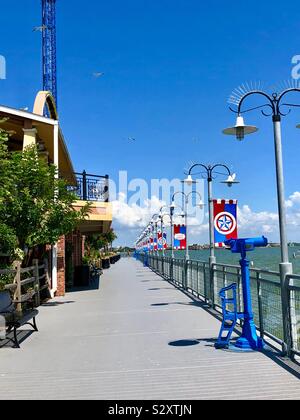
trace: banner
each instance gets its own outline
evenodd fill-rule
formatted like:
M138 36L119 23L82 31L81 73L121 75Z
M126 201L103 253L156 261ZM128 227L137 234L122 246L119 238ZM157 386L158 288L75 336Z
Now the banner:
M148 242L145 240L144 239L143 246L143 250L144 252L148 252Z
M163 238L162 236L163 240L163 249L166 250L167 248L167 234L165 231L163 234Z
M186 240L186 226L184 225L174 225L174 249L177 250L185 250L186 248L187 243Z
M154 251L157 251L158 250L157 239L158 238L154 238Z
M237 200L220 200L213 200L214 206L214 237L215 247L224 247L225 240L233 239L237 239L238 235L237 220Z
M167 235L164 231L163 235L161 231L158 231L157 235L158 237L158 250L161 251L167 249Z
M157 234L158 247L158 251L161 251L162 249L162 235L160 231L158 231Z
M150 251L153 251L154 249L154 241L152 237L150 239Z

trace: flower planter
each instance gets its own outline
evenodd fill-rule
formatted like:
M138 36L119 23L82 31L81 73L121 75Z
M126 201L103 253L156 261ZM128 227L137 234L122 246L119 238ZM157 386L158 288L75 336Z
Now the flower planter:
M115 264L116 260L115 261L115 256L111 256L110 259L110 264Z
M89 266L77 266L76 268L75 266L74 281L74 286L77 287L88 287L90 284L90 270Z
M117 263L120 259L120 255L118 254L119 255L114 255L110 257L110 263L113 264Z
M103 259L102 260L102 268L105 269L109 269L110 267L110 258L105 258Z

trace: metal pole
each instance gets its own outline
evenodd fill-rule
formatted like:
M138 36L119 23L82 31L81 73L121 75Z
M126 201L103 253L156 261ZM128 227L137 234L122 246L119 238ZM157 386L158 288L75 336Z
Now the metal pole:
M104 195L105 202L109 202L110 199L109 194L109 175L106 175L105 177L106 181L105 183L105 187L104 192L105 190L105 197Z
M188 235L188 213L187 215L188 207L188 198L186 198L185 203L185 207L184 212L185 210L185 216L186 232L186 261L190 260L189 259L189 252Z
M153 240L153 236L152 227L150 227L149 230L149 255L152 255L152 250Z
M173 232L174 234L173 229L173 214L172 209L170 214L171 226L171 246L172 254L171 253L172 260L175 256L174 251L174 245L173 241L174 243Z
M293 270L292 264L289 261L288 246L286 230L286 214L285 201L284 184L283 165L282 152L281 129L281 119L280 115L274 115L273 118L275 147L276 171L277 183L278 207L280 235L281 253L281 262L279 266L281 281L281 294L282 304L283 326L284 340L287 345L287 351L289 352L291 345L291 338L289 304L288 284L287 275L292 274Z
M156 254L157 258L159 256L158 245L158 232L157 225L158 225L156 221L155 224L155 231L156 247Z
M273 117L274 129L275 149L276 167L277 185L278 201L279 221L280 231L281 253L281 263L289 263L288 245L287 241L286 226L286 221L285 198L284 187L283 164L282 153L281 130L281 117L276 115Z
M83 182L82 188L83 200L86 201L87 199L87 175L85 170L84 169L82 176L82 184Z
M216 262L215 252L214 243L214 214L213 205L212 184L212 179L210 176L208 179L208 192L209 212L209 233L210 253L210 259L209 257L210 264L212 264Z
M215 280L214 271L213 269L216 262L215 252L214 245L214 220L213 203L212 182L212 178L210 174L208 174L208 191L209 213L209 231L210 253L209 261L210 275L210 287L211 299L212 305L214 305L216 292L215 294Z
M164 239L163 224L163 219L161 216L161 226L162 242L162 257L166 256L165 255L164 248Z

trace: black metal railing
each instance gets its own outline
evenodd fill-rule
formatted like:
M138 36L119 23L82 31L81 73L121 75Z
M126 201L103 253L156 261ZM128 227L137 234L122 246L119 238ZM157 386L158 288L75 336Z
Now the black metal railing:
M84 170L83 173L75 173L77 182L77 187L74 188L74 191L80 200L88 201L105 202L109 202L109 175L103 176L95 175L86 173Z

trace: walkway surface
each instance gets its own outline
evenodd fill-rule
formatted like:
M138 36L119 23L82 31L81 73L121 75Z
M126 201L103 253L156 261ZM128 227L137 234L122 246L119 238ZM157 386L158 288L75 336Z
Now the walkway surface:
M181 292L133 259L123 259L103 275L99 290L71 292L64 298L56 299L41 307L38 322L40 332L26 337L20 351L6 347L0 349L0 398L6 399L153 399L300 399L300 382L298 378L266 355L259 353L235 353L214 349L212 339L216 339L220 326L219 321Z

